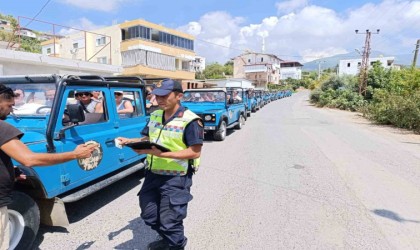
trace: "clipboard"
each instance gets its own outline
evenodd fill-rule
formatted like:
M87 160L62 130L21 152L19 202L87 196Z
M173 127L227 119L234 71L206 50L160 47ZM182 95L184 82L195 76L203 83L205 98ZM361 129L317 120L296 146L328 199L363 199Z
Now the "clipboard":
M127 146L133 149L137 149L141 150L146 149L152 149L152 146L156 146L155 147L163 152L169 152L171 151L167 148L161 145L157 144L153 142L147 141L140 141L138 142L128 143L124 145Z

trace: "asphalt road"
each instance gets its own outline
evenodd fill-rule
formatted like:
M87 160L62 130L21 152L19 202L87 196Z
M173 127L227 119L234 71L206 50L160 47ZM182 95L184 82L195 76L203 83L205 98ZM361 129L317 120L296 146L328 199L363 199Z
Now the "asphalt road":
M316 108L307 103L308 92L300 92L290 97L276 101L268 105L248 119L243 129L231 131L224 142L206 141L202 155L202 165L198 174L194 176L193 195L185 225L189 243L186 249L420 249L420 136L392 128L372 125L356 114L342 111ZM141 174L135 174L85 199L66 206L71 224L68 229L42 226L33 249L145 249L147 243L154 240L156 236L140 219L137 193L141 186Z

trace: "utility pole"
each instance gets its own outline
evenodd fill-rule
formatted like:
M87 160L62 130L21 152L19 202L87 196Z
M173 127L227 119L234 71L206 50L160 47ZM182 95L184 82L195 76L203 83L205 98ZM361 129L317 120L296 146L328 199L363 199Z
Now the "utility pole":
M321 72L321 63L324 63L326 61L318 61L318 80L320 80Z
M420 39L417 40L416 48L414 52L414 56L412 65L412 69L415 69L416 67L417 62L417 58L420 47Z
M370 45L371 35L374 34L379 34L380 30L381 29L377 29L376 33L372 33L371 31L367 30L366 29L366 33L359 33L359 30L355 30L356 34L366 34L365 44L363 53L362 57L362 61L360 69L359 82L359 95L366 95L367 81L369 63L370 49L371 51Z

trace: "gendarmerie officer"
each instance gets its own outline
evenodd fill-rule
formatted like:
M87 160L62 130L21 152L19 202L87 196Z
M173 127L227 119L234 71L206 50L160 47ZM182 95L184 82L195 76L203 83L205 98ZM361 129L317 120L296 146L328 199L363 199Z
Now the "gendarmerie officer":
M171 152L163 152L155 147L148 150L135 150L140 154L147 154L147 159L145 180L139 194L142 219L163 238L149 244L149 249L183 249L187 243L187 239L184 235L183 221L187 214L188 203L192 198L190 191L192 184L192 175L197 169L199 165L204 133L201 118L180 104L183 94L182 87L180 83L171 79L164 79L152 92L156 97L160 110L153 112L147 125L141 133L144 137L136 139L131 139L119 137L121 144L142 140L149 140L167 148Z

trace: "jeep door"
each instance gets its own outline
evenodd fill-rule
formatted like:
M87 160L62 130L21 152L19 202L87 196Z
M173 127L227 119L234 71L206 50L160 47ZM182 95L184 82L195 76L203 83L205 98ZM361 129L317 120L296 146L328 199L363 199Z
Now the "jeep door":
M67 126L76 125L64 131L64 136L56 142L57 152L60 148L62 152L72 151L77 145L85 143L94 143L99 146L93 153L91 157L83 160L74 160L62 165L62 174L61 179L63 191L67 191L80 186L90 181L95 180L115 170L119 167L119 163L114 142L118 131L114 119L114 113L111 95L108 87L97 86L93 87L73 86L68 86L64 91L63 100L61 100L59 117L63 117L63 121L57 121L55 134L59 133L60 129ZM67 120L65 110L68 104L75 104L83 106L85 118L85 120L75 125ZM93 91L99 91L100 99L93 101ZM85 100L90 99L89 105Z
M229 91L228 96L230 93L231 97L228 103L228 121L229 125L239 120L240 115L242 110L243 112L245 107L242 96L242 90L240 89L234 89L236 90Z
M115 115L114 124L117 130L118 136L129 138L137 138L142 137L141 132L146 125L148 120L148 116L146 116L145 105L144 106L145 101L140 88L111 88L111 93L113 98L112 109L117 111L113 114ZM118 158L118 164L122 167L128 164L139 161L145 158L147 155L139 155L131 149L127 147L123 147L122 149L117 149L114 155L114 157Z

